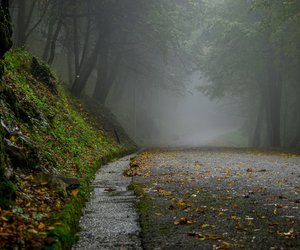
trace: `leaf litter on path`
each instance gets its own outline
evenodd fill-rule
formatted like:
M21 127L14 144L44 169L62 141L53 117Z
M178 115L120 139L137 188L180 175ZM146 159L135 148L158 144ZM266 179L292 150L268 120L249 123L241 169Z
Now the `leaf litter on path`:
M299 192L295 191L299 185L300 160L299 156L285 154L233 149L217 150L194 149L190 150L161 150L145 151L135 159L140 174L133 177L134 182L142 186L144 190L153 190L142 195L149 198L160 209L159 213L147 208L146 220L141 220L144 239L144 245L146 249L152 249L157 246L163 249L254 249L300 249L300 204L294 201L299 199Z

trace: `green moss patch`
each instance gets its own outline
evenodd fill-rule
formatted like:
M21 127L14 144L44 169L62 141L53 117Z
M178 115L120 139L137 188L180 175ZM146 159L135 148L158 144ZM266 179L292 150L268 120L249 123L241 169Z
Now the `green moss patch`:
M21 248L25 247L35 249L47 248L52 249L69 249L75 241L82 209L90 193L89 185L97 169L109 160L119 157L134 150L132 146L119 144L98 128L79 100L73 99L64 89L61 82L48 66L36 58L21 50L7 53L4 61L5 69L4 79L1 83L0 94L0 117L1 121L0 132L1 137L0 146L1 175L0 192L5 193L6 197L1 195L0 224L1 232L3 236L0 241L0 248ZM50 181L39 177L42 172L50 176L61 176L76 179L80 182L80 188L60 190Z

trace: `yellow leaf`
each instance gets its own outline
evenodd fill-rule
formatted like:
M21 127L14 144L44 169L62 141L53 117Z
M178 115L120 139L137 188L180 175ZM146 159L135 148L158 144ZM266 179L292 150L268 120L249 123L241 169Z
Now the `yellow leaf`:
M58 226L62 226L65 225L61 222L57 222L53 225Z
M73 191L72 189L72 194L73 196L77 196L80 190L78 189L74 189Z
M43 230L45 228L45 224L41 223L38 225L38 229L41 230Z
M213 227L212 228L216 226L208 224L203 224L202 223L201 228Z
M196 239L204 241L205 240L218 240L222 238L218 235L216 234L210 234L202 235L200 234L196 236Z
M230 249L230 245L231 246L228 242L223 241L216 246L216 250L226 250Z
M2 215L1 220L8 221L8 220L4 215L3 217Z
M161 196L170 196L171 194L171 192L169 192L163 189L159 189L158 191Z
M29 229L28 232L35 234L39 234L37 233L39 232L33 229Z

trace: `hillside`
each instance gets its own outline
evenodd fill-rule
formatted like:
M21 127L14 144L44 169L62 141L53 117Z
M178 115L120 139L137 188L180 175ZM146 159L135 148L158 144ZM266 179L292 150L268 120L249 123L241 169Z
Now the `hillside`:
M4 60L5 72L0 84L0 134L2 139L0 146L0 180L0 249L39 249L47 247L61 249L69 248L74 241L81 209L89 194L89 184L95 172L101 165L109 160L135 150L135 146L128 140L123 144L115 138L110 138L108 134L101 130L95 120L90 117L83 104L69 97L58 78L52 72L50 68L38 59L21 50L7 52Z

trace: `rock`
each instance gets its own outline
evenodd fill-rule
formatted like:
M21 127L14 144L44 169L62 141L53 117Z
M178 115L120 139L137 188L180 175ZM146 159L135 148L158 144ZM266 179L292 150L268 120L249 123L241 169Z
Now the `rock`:
M23 134L19 127L13 124L6 124L2 119L0 122L0 127L4 132L3 140L4 142L4 152L6 152L7 157L7 161L11 167L15 169L18 168L33 168L37 166L38 158L35 147L33 145L29 137Z
M80 183L78 179L74 178L70 178L63 176L60 175L58 176L42 172L35 176L35 181L40 184L40 183L44 183L48 184L48 185L62 196L66 198L70 195L71 191L80 187Z
M76 189L80 187L80 183L78 179L74 178L70 178L62 176L55 176L53 177L62 181L67 185L67 189L69 190Z

